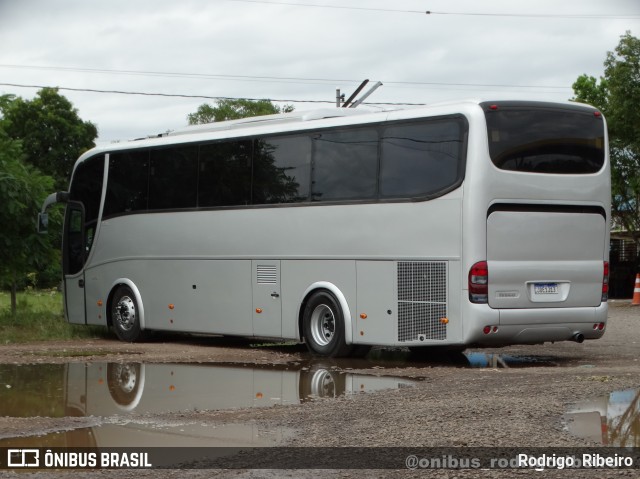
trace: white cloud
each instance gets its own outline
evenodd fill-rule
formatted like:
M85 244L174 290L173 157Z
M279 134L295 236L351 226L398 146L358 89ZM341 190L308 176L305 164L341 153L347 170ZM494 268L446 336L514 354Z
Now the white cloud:
M424 103L463 97L522 97L561 101L572 96L571 85L580 74L601 75L606 52L614 49L626 29L638 36L640 5L636 0L571 0L560 3L551 0L523 3L504 0L456 1L434 0L427 5L423 0L384 1L380 0L314 0L329 5L458 13L494 13L576 15L637 15L623 20L534 17L435 15L273 5L227 1L112 0L108 2L25 0L14 2L0 0L0 43L7 46L0 51L0 83L48 85L75 88L152 92L214 96L334 101L336 86L348 95L365 78L387 82L372 96L370 101ZM101 141L138 137L185 125L187 115L206 100L178 98L147 97L62 91L80 111L82 118L98 124ZM99 73L76 69L93 69L296 78L307 80L290 80ZM32 97L37 89L0 86L0 92ZM71 67L76 70L9 68L5 65ZM459 84L512 85L538 85L534 88L463 86ZM443 85L412 85L393 82L423 82ZM315 104L299 103L297 109L313 108Z

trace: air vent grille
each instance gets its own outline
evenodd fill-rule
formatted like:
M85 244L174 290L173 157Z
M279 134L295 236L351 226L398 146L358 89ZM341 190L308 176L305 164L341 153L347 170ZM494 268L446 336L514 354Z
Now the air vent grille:
M440 319L447 317L447 285L448 265L447 261L420 261L418 262L399 262L397 268L398 290L398 341L441 340L446 339L447 327Z
M277 284L277 267L274 265L257 265L257 284Z

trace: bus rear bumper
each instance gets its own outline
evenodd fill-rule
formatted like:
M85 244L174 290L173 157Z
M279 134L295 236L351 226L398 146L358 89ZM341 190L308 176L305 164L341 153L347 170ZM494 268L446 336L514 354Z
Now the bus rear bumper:
M483 346L497 346L515 344L537 344L547 342L574 340L580 342L585 339L599 339L605 334L607 320L608 308L606 302L597 307L569 308L507 309L492 309L486 305L469 305L471 318L469 322L472 326L465 334L465 343Z

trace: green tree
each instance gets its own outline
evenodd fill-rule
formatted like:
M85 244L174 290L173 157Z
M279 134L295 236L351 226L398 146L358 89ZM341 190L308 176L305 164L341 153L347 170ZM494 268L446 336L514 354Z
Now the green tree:
M598 81L593 77L585 75L580 76L573 86L576 101L589 103L600 109L606 117L609 132L612 175L612 212L615 222L631 234L637 246L640 246L640 71L640 39L632 36L630 32L625 32L614 52L608 52L604 65L604 76Z
M11 291L11 303L12 315L16 314L16 293L19 281L32 271L39 270L57 258L56 251L51 248L50 238L36 233L35 219L43 200L53 188L53 179L40 173L36 168L22 161L23 154L20 142L10 138L0 125L0 206L0 223L2 227L0 235L0 281L4 287L9 286Z
M9 102L4 96L4 102L0 104L4 117L3 122L6 133L12 139L21 141L25 161L55 179L55 189L66 189L69 182L72 169L78 157L87 150L95 146L94 141L97 136L97 128L93 123L82 120L70 101L59 93L56 88L42 88L32 100L16 98Z
M606 79L601 76L599 80L592 76L587 76L586 74L579 77L573 85L574 94L577 95L571 100L592 105L604 112L608 110L608 100L609 94L608 87L608 83Z
M282 108L267 100L223 99L216 101L215 107L208 104L202 104L196 112L188 115L188 121L190 125L210 123L216 121L221 121L232 120L250 117L290 112L294 110L293 105L286 105Z

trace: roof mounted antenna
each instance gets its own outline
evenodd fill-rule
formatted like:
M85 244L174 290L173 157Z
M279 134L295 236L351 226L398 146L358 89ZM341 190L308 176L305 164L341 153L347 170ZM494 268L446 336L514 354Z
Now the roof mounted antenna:
M349 106L349 108L355 108L358 106L367 98L378 88L383 85L382 82L378 81L368 91L364 94L359 99Z
M352 94L342 105L342 108L348 108L350 104L360 92L366 85L369 81L368 79L365 79Z

